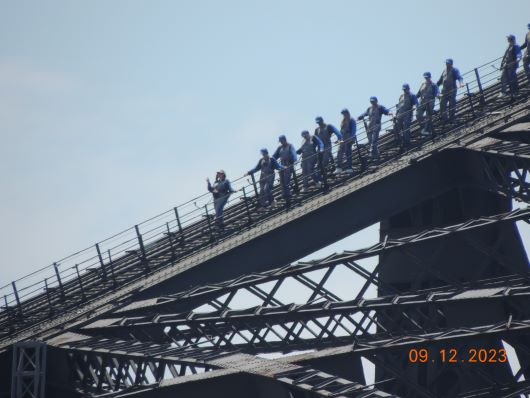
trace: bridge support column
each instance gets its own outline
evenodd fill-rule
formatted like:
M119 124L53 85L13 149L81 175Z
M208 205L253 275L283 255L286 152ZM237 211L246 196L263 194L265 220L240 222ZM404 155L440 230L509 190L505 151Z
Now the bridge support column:
M380 278L387 290L403 292L447 285L455 286L481 279L526 272L528 268L528 260L515 223L498 223L480 229L418 243L403 250L396 250L380 256ZM497 383L509 383L515 381L509 363L468 363L469 351L473 348L499 351L505 347L499 338L479 337L472 340L455 342L450 346L442 342L434 341L428 345L414 348L428 348L430 364L410 363L406 353L384 353L380 358L383 362L418 386L430 391L437 391L444 396L450 396L485 387L485 378ZM511 199L467 185L461 186L382 221L381 226L381 239L392 239L476 218L511 210ZM419 313L414 321L427 331L448 328L468 327L505 322L518 310L491 303L486 309L483 303L463 302L444 306L441 314ZM388 329L390 333L402 334L412 327L410 320L399 318L396 313L394 319L381 321L381 325ZM458 364L443 362L440 352L443 348L458 353ZM383 367L377 367L376 379L381 380L393 376ZM397 383L392 393L400 394ZM382 289L379 294L393 294Z
M45 398L46 353L46 344L38 341L28 341L19 343L13 345L12 373L11 394L11 398Z

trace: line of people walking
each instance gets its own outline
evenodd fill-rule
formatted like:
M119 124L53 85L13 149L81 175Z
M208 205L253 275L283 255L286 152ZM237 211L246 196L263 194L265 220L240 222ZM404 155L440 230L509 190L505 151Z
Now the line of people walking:
M433 118L436 98L439 98L439 107L440 119L443 125L451 125L455 124L457 91L464 86L464 80L458 68L454 67L453 59L449 58L445 60L445 67L436 83L433 82L431 73L427 71L423 75L424 80L416 94L412 93L409 83L402 84L402 92L397 103L395 114L378 102L378 98L374 96L370 97L370 106L356 118L352 118L349 110L345 108L341 112L343 117L338 130L333 124L325 123L321 115L315 118L316 127L312 135L307 129L301 132L302 142L297 150L282 133L279 137L279 145L271 157L267 148L260 149L261 157L255 167L246 172L245 177L260 171L258 202L260 208L274 205L274 198L272 193L276 170L278 170L282 189L282 196L287 206L291 205L291 179L296 177L294 166L300 154L303 186L303 191L307 191L311 183L321 188L326 170L332 170L336 173L353 174L353 148L361 149L356 136L357 129L356 120L364 123L366 129L368 150L372 160L379 159L379 136L381 129L383 115L392 118L394 123L393 130L395 140L401 143L403 149L411 146L410 131L414 113L420 126L422 135L433 135ZM513 97L518 91L516 72L522 58L525 74L530 82L530 22L523 46L517 45L515 35L507 35L508 45L501 62L501 97L509 92ZM223 228L223 209L233 190L223 170L217 173L214 185L207 178L208 190L214 195L215 218L217 227ZM336 139L334 144L339 144L336 159L332 156L332 139L334 135ZM523 57L521 49L526 49Z

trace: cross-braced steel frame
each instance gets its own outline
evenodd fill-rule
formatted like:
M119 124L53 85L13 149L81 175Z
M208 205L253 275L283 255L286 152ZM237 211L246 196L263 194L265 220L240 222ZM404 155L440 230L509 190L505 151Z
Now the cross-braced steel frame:
M170 230L156 243L144 244L139 228L135 228L139 245L117 259L96 247L100 266L64 282L56 265L57 286L45 288L43 293L23 302L14 283L15 305L7 303L0 317L0 340L2 352L12 354L10 398L45 398L45 380L54 397L125 397L220 396L225 397L268 396L291 398L322 397L517 397L530 394L530 273L515 224L530 221L529 199L530 140L527 132L516 130L517 123L530 123L530 105L526 84L521 84L522 93L508 101L495 99L500 86L495 85L460 100L456 126L451 130L437 124L437 137L422 138L417 125L412 126L413 150L406 152L388 135L381 141L382 157L379 162L364 162L362 148L358 152L359 173L355 176L327 176L324 193L314 190L299 198L298 208L288 211L277 209L259 213L251 212L252 198L246 198L229 212L232 228L214 235L208 215L187 232ZM249 265L229 278L210 279L207 271L195 274L200 278L187 286L183 281L189 273L240 247L251 245L273 232L351 200L354 205L370 187L381 186L391 177L416 170L424 164L450 157L468 162L457 181L431 190L437 196L471 189L488 195L488 214L463 218L456 222L438 222L407 234L383 234L379 243L363 249L347 251L312 261L274 263L254 270L252 257L236 260ZM510 350L509 360L492 362L462 360L457 364L437 358L431 363L412 362L410 352L421 349L436 353L449 349L463 353L480 344L491 350ZM467 277L437 264L441 255L456 246L471 260ZM388 258L396 258L408 273L406 285L392 280ZM409 208L402 204L373 219L380 222ZM518 209L511 209L511 200L521 203Z
M159 369L168 359L183 364L193 363L201 365L201 372L225 368L227 358L243 354L252 356L301 350L313 350L287 361L304 365L303 369L288 370L287 374L305 376L317 386L331 382L327 373L323 376L312 366L318 359L338 357L361 358L387 370L391 376L370 386L352 380L345 385L344 396L360 388L359 392L383 393L385 386L389 381L403 383L409 396L433 396L426 387L406 378L402 370L380 360L380 352L393 349L403 356L409 348L436 343L464 349L476 337L495 336L509 342L521 352L528 352L529 346L517 336L526 334L530 326L530 274L526 273L466 282L458 281L422 266L422 270L445 282L440 287L404 293L385 285L378 277L378 265L368 268L358 262L390 252L406 252L406 248L426 242L466 237L473 246L473 232L504 224L530 221L530 209L517 209L509 212L467 221L459 224L434 229L398 239L387 239L369 248L336 254L320 260L293 264L273 270L252 274L214 285L198 287L176 294L129 304L116 313L120 318L103 318L78 330L84 334L56 346L66 351L77 368L88 361L87 353L100 358L107 356L106 363L114 363L114 368L124 367L133 358L149 363L153 377L137 381L136 385L159 383L163 380ZM457 307L477 304L503 307L507 315L505 321L481 326L440 329L446 320L445 313ZM340 268L350 273L350 280L359 280L350 300L344 299L326 284ZM472 364L465 364L462 371L491 383L490 392L480 391L488 396L512 389L502 380L493 380ZM289 285L291 280L308 290L305 303L285 302L278 297L282 285ZM98 384L92 380L91 388L97 391L116 391L127 386L115 381ZM241 293L255 298L255 305L247 308L234 308ZM366 297L366 293L374 288L388 291L388 296ZM523 382L528 370L526 365L518 369L514 379ZM284 382L285 372L273 373L271 377ZM115 369L104 377L120 376ZM78 379L79 389L87 380ZM299 389L298 383L291 383L291 388ZM174 374L166 373L165 378L175 378ZM347 379L336 374L335 378ZM175 313L176 308L185 311Z

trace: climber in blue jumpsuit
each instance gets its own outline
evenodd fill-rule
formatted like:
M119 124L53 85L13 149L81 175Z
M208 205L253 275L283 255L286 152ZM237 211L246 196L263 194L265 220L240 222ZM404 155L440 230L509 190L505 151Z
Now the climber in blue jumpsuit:
M438 86L431 80L431 73L426 71L423 75L425 80L420 87L416 95L419 100L419 104L416 110L416 117L422 129L421 134L428 135L433 133L433 125L432 120L434 111L435 101L439 94ZM426 117L423 115L426 114Z
M457 86L457 81L460 82L460 88L464 85L462 76L457 68L453 67L453 59L446 59L446 67L442 73L442 74L437 82L437 86L442 86L440 104L440 111L442 120L444 123L448 122L453 124L455 121Z
M301 134L303 139L301 147L296 152L301 155L302 159L301 161L303 181L304 191L307 191L309 184L309 179L312 178L316 185L320 187L320 176L317 170L315 170L315 166L317 163L317 155L324 150L324 145L318 136L314 135L312 136L308 131L304 130Z
M281 164L284 168L279 171L281 184L282 184L282 195L286 202L286 204L290 204L290 199L291 195L290 188L291 177L294 171L294 164L297 160L297 156L296 151L293 145L289 143L284 135L280 135L279 138L280 145L275 152L272 157L277 160L279 159Z
M379 105L377 97L370 97L371 106L363 113L358 117L358 120L361 120L367 117L369 118L368 127L367 133L368 143L371 147L371 156L373 160L379 157L378 142L379 135L381 128L381 123L382 115L387 115L392 117L393 115L387 108L382 105Z
M516 42L516 37L511 34L507 36L508 46L501 62L501 91L500 96L507 94L509 88L511 95L515 95L518 91L517 76L517 70L521 56L521 51L519 46Z
M397 108L394 129L395 134L398 139L402 136L403 146L406 148L410 146L410 126L412 122L413 114L413 109L418 106L417 96L411 93L409 84L406 83L402 85L403 94L400 96Z
M334 133L338 140L342 142L342 136L339 130L334 126L330 124L325 124L322 117L319 116L314 119L318 126L315 130L315 135L318 136L324 145L324 150L322 153L322 165L325 169L331 161L333 163L331 138Z
M213 185L210 182L209 178L206 179L207 183L207 187L208 191L212 193L214 200L215 217L215 221L216 225L220 228L224 228L223 217L224 208L229 198L230 194L234 192L231 186L230 181L226 177L226 173L222 170L217 172L215 181Z
M248 171L245 175L250 175L260 170L260 178L259 183L260 187L259 198L259 204L262 208L273 204L274 200L272 192L275 176L275 170L282 170L283 168L274 158L270 157L267 149L263 148L261 151L262 157L254 168Z
M343 117L340 130L342 137L342 142L339 147L337 158L337 164L338 166L337 171L341 171L345 173L353 173L353 158L352 147L356 140L356 123L354 119L352 119L348 109L344 108L341 112Z

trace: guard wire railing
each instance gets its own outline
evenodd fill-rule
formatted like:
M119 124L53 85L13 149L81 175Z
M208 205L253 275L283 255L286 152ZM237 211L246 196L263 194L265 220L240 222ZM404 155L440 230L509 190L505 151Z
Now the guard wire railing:
M8 284L0 287L0 296L3 300L0 316L0 339L22 328L44 320L58 313L98 297L105 292L127 284L154 271L179 261L206 247L210 247L289 208L271 207L265 211L256 211L259 200L259 181L252 175L248 177L241 177L231 182L235 192L231 195L226 206L224 217L226 227L222 229L216 228L213 215L212 194L206 193L112 236L92 246L56 261ZM496 99L499 93L500 57L463 74L465 88L457 91L456 124L449 129L442 122L439 110L435 110L433 117L434 130L432 136L422 136L417 121L410 125L412 145L407 149L392 132L393 119L388 119L382 123L379 141L380 159L370 159L366 123L357 122L357 132L353 150L354 174L346 175L333 173L334 163L324 169L319 155L314 173L318 173L324 184L322 188L314 186L303 194L301 187L302 177L300 160L292 164L293 177L293 205L300 204L316 195L357 178L361 178L365 173L392 161L407 151L415 150L426 142L455 131L458 127L483 114L506 105L506 100ZM273 190L274 197L281 196L281 184L276 184ZM336 158L340 143L332 146L333 158ZM526 79L521 72L518 76L521 87ZM512 95L509 100L513 102L516 98ZM394 112L395 106L388 109Z

